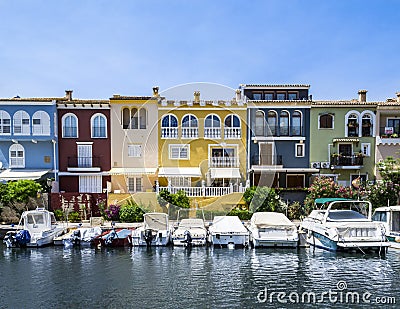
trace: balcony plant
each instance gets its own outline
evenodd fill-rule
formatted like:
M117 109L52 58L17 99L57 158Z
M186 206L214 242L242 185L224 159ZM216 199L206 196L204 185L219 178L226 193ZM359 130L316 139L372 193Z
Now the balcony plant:
M393 133L391 136L391 138L398 138L398 134L397 133Z

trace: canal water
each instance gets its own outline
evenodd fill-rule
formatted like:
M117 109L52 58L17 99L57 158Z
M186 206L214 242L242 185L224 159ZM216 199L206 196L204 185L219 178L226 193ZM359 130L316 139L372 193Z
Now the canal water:
M260 249L174 248L170 247L163 248L68 249L60 247L9 249L0 244L0 308L376 308L400 308L400 251L390 250L386 257L337 254L315 249L284 250Z

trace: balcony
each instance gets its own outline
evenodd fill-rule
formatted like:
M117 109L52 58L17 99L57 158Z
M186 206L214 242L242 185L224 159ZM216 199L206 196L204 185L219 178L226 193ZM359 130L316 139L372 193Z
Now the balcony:
M204 128L204 138L213 139L221 139L221 128Z
M254 129L255 135L255 136L260 137L272 137L270 136L279 137L299 136L303 136L303 127L301 126L269 126L267 125L265 129L266 130L260 130L256 128Z
M209 167L217 168L220 167L239 167L239 158L237 157L211 157L209 160Z
M253 155L251 159L251 165L260 166L278 166L276 165L282 166L283 164L283 162L282 155L262 155L261 157L258 155Z
M100 162L100 157L96 156L89 157L85 157L71 156L73 157L68 157L68 163L67 170L70 172L79 172L83 171L88 172L97 172L101 171Z
M226 127L228 128L224 128L224 138L227 139L240 139L241 137L241 128L237 128Z
M178 128L176 127L162 127L161 130L161 138L166 139L177 139L178 137Z
M182 138L185 139L193 139L198 138L198 128L194 128L182 127Z
M335 154L331 156L330 161L330 165L332 169L361 169L363 165L363 156L358 154L348 155L341 155Z

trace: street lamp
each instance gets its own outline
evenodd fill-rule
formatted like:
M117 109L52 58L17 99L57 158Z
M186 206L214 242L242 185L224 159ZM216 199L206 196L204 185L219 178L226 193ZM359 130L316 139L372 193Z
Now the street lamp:
M47 178L46 182L47 186L48 200L48 210L51 211L52 211L51 204L51 195L52 183L52 179L48 178Z

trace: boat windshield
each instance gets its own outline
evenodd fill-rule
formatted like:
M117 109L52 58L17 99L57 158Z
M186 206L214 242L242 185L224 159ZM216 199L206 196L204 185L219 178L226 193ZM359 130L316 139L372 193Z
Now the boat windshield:
M373 216L372 219L373 221L386 222L387 220L387 216L385 211L376 211Z
M328 218L328 221L334 221L359 220L366 220L367 218L363 215L355 211L351 210L335 210L330 212L329 213L327 220Z
M27 223L30 224L44 224L44 216L41 214L28 214L27 217Z

